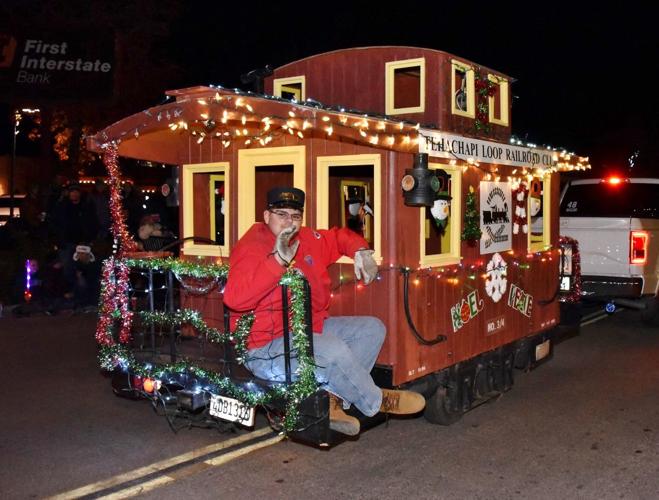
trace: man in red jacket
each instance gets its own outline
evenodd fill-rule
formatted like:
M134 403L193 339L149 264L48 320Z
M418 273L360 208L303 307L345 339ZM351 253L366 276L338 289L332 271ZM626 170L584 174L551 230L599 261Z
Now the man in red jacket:
M342 406L348 407L352 404L365 415L372 416L379 411L407 415L421 411L425 405L424 397L414 392L379 389L369 375L384 341L385 327L379 319L367 316L329 317L330 281L327 268L343 255L355 258L355 276L368 286L377 276L377 266L367 242L359 235L346 228L315 231L301 226L305 194L300 189L278 186L267 193L267 208L263 213L264 222L254 224L239 241L231 253L229 274L224 293L224 304L237 313L254 312L255 318L248 340L248 356L245 364L257 377L279 381L285 381L283 336L282 299L279 282L287 267L295 267L303 273L310 285L314 340L315 374L321 387L342 399L343 404L334 397L330 405L330 428L351 435L359 434L359 420L344 413ZM293 353L291 364L292 374L296 372L297 364Z

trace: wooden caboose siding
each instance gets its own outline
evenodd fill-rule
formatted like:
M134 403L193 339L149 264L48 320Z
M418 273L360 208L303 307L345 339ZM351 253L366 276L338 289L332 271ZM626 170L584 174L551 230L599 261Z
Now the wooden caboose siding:
M549 321L558 318L557 305L541 306L541 300L549 298L557 284L556 263L534 264L531 269L524 270L512 267L512 257L504 256L509 265L508 283L518 285L536 299L531 320L509 307L504 299L495 304L486 296L480 271L473 284L467 277L467 267L477 261L487 262L491 256L479 256L478 245L460 244L464 267L458 271L459 285L453 285L442 279L415 274L410 277L410 305L412 318L419 332L429 341L441 333L448 337L448 341L429 347L421 346L413 336L407 323L403 306L403 279L399 268L406 265L415 271L419 261L419 209L405 206L399 184L405 169L412 167L412 155L331 139L311 138L301 141L291 136L282 136L274 142L275 146L305 145L307 172L305 188L309 196L306 210L307 224L313 228L316 224L317 171L316 166L318 157L380 154L381 159L382 181L382 199L380 216L382 220L382 254L381 279L366 288L355 283L353 264L335 264L330 271L334 293L330 311L332 315L374 315L386 324L388 335L377 362L394 367L394 383L403 383L550 327ZM484 310L460 330L453 332L449 309L474 288L479 290L479 299L484 300ZM227 160L237 166L237 150L194 144L188 150L188 160ZM190 304L200 309L213 325L221 326L222 310L219 296L192 298ZM470 184L476 188L484 175L476 169L470 167L462 176L463 201ZM526 234L513 235L513 248L518 259L528 251ZM486 334L487 322L499 317L504 317L507 327L491 335ZM556 244L558 223L552 220L551 243ZM241 192L235 175L230 179L232 192ZM557 204L558 188L557 179L552 185L553 204ZM235 244L239 235L232 229L231 244ZM237 201L231 198L230 205L236 211ZM507 167L500 167L503 176L508 175ZM413 284L418 276L420 285Z
M501 253L507 265L507 288L503 298L496 304L486 295L483 276L483 268L493 255L480 255L478 244L472 245L462 242L462 268L447 266L448 275L453 277L453 270L458 269L459 284L454 285L443 278L437 278L437 268L410 275L409 300L412 319L417 329L426 340L431 340L439 334L447 335L448 340L433 346L423 346L414 338L405 318L403 302L403 278L400 273L383 270L391 291L387 306L394 311L387 326L389 331L379 363L394 365L394 384L401 384L527 336L557 326L559 318L559 305L554 296L558 285L558 260L556 252L545 252L530 259L527 253L527 236L522 231L513 237L513 255L507 252ZM396 247L399 254L399 264L408 265L414 270L414 258L418 256L419 238L408 238L404 235L418 225L418 211L404 206L403 201L391 200L399 206L397 225L404 227L415 223L406 231L397 233ZM454 333L449 309L459 303L473 290L477 290L479 299L483 301L483 309L460 329ZM533 297L532 313L530 319L506 304L508 292L514 284ZM462 176L463 200L470 185L477 187L484 174L474 168L469 168ZM551 225L552 248L556 249L558 240L558 217L554 214ZM487 324L502 317L506 327L491 334L487 334ZM558 204L558 174L554 174L551 185L552 207ZM416 222L409 220L405 211L415 212ZM529 263L530 267L516 266L514 262ZM503 176L508 175L507 168L499 167ZM471 265L477 265L475 273L469 269ZM469 279L469 274L475 274L475 280ZM418 278L418 285L413 284Z
M426 75L439 73L439 59L434 51L406 47L398 48L382 47L337 51L304 59L275 70L274 74L266 80L265 93L273 92L273 79L305 75L306 79L306 97L320 101L326 105L339 105L346 108L381 114L385 114L385 66L387 62L425 57L426 61ZM437 108L436 94L431 95L427 93L426 102L426 109ZM398 115L397 118L408 118L414 121L424 121L424 113L412 113L408 115ZM426 85L430 82L427 76Z
M345 49L312 56L275 69L273 75L265 79L265 92L270 94L274 92L273 83L275 79L305 76L305 93L307 98L314 99L326 105L337 105L367 112L385 114L385 68L387 62L425 58L425 103L423 112L396 115L395 117L432 125L443 130L507 141L511 134L510 119L507 126L493 124L489 133L476 130L474 119L451 114L451 60L457 59L474 68L480 68L485 78L490 73L511 82L512 78L491 69L438 50L410 47L393 47L389 46Z

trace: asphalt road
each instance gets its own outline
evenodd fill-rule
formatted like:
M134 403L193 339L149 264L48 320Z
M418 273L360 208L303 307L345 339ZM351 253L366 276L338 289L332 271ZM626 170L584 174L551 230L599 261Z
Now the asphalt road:
M141 491L139 498L408 498L659 499L659 330L642 327L633 311L625 311L582 328L581 335L567 338L556 346L554 359L529 374L516 373L515 387L492 404L480 405L451 427L432 426L422 418L390 421L326 452L291 442L279 442L236 458L226 455L168 475L166 483L156 484L163 474L153 473L151 483L135 480L133 490L116 492L114 498ZM4 382L0 434L0 498L41 498L71 490L192 452L191 456L209 452L209 446L251 438L250 433L224 434L205 429L186 429L173 434L163 418L155 415L148 404L116 398L98 368L93 337L95 318L92 314L67 317L0 318L0 373ZM253 441L232 447L239 451ZM259 441L271 440L273 435L264 435Z

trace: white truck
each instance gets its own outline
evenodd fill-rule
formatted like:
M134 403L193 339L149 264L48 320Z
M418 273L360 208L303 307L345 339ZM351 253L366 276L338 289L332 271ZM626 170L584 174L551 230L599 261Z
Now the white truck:
M582 275L582 298L584 302L596 301L605 304L606 311L613 312L617 306L639 310L644 320L655 325L659 325L659 178L628 178L613 176L605 178L569 181L562 190L560 208L560 234L578 240Z

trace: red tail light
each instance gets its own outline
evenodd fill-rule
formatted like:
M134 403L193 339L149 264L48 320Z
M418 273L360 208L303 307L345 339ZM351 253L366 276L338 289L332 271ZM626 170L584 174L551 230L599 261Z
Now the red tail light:
M642 265L647 263L648 232L643 231L632 231L630 234L630 264Z
M615 186L620 185L620 184L629 182L629 179L621 177L614 175L601 179L601 182L604 183Z

